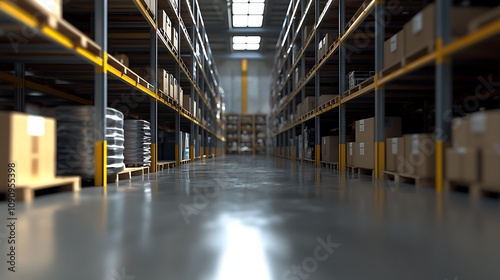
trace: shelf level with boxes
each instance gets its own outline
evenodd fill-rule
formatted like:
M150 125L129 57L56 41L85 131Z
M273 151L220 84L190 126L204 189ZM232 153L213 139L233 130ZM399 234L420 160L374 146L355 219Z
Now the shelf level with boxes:
M227 140L226 145L226 153L231 154L242 154L263 155L267 154L267 148L268 136L267 132L268 128L267 121L267 115L263 114L227 114L226 138Z
M183 132L202 137L200 141L190 140L190 150L195 150L204 155L216 149L218 155L222 154L224 135L221 107L222 97L216 66L206 37L204 26L197 2L193 8L180 0L175 8L170 1L139 0L123 1L98 1L91 3L81 0L67 2L1 0L0 5L0 29L6 29L20 40L19 47L12 48L6 33L2 32L0 38L5 46L0 52L2 67L0 71L0 84L5 85L8 102L2 103L0 110L26 111L47 116L53 115L54 108L60 105L94 105L101 112L106 106L116 108L124 114L126 119L141 119L151 122L153 135L152 148L154 154L153 161L158 163L158 132L172 132L179 135ZM96 174L96 184L105 185L106 174ZM203 46L202 56L198 56L195 48L196 44ZM180 137L176 137L175 149L180 149ZM176 151L176 161L180 162L181 151ZM102 120L97 126L98 132L103 125ZM156 164L152 164L152 171L156 171ZM189 22L190 26L186 27L184 22ZM196 16L196 20L192 21L191 16ZM89 18L96 19L90 23ZM194 153L190 160L194 160Z
M484 87L484 82L495 69L494 63L500 60L495 51L500 45L499 7L490 1L477 1L466 6L453 5L449 2L431 1L400 1L393 3L374 1L312 1L291 3L285 26L279 39L271 90L271 112L270 121L275 155L284 155L283 150L292 149L292 155L305 159L314 159L318 166L321 160L321 138L328 136L339 137L339 167L344 171L349 160L348 137L354 137L355 122L374 118L373 142L366 143L374 152L374 158L369 167L375 169L374 176L381 179L388 163L384 153L389 149L387 139L393 136L383 130L385 117L400 117L402 125L401 137L408 135L418 138L441 131L434 139L436 154L429 165L435 171L429 176L440 191L444 182L444 148L451 138L451 117L460 115L453 105L475 104L465 113L472 113L480 108L496 109L492 102L499 91L491 88L488 98L477 98L475 87ZM307 136L313 149L312 153L303 150ZM449 18L449 24L442 23Z

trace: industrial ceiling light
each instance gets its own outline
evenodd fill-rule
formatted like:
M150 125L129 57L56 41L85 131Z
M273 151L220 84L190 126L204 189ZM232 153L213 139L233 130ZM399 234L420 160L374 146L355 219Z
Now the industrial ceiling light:
M259 36L233 36L233 50L258 50L260 47L261 37Z
M263 21L263 17L265 6L265 0L232 0L232 21L233 27L262 27Z

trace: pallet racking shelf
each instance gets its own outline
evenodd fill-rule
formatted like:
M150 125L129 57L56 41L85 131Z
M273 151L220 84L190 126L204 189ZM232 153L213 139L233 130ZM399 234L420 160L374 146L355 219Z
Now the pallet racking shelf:
M382 178L385 164L384 160L385 140L382 127L385 115L407 115L419 112L437 112L432 120L423 120L425 131L435 130L444 132L436 135L436 189L441 191L443 186L443 154L451 135L451 122L444 119L444 112L451 111L453 102L463 102L474 89L477 73L495 73L495 67L491 61L498 61L499 57L494 50L500 46L500 25L498 3L482 1L473 4L490 6L490 10L483 20L471 21L464 33L453 39L451 35L451 12L453 1L435 1L437 10L434 42L429 49L398 68L388 71L384 67L384 42L393 35L430 1L329 0L325 1L313 0L297 0L290 3L278 42L272 86L270 90L272 111L269 122L275 155L283 157L290 138L294 139L290 158L306 160L303 153L299 155L297 136L306 126L315 128L315 165L320 166L320 144L321 136L337 133L340 139L339 170L346 171L346 144L345 137L351 127L350 121L375 116L376 129L375 166L374 178ZM352 88L348 88L345 77L348 71L370 70L375 72L374 77ZM303 104L307 95L315 99L314 108L297 116L297 104ZM327 33L333 36L322 57L318 51L318 45ZM319 97L324 94L336 94L323 104L319 104ZM497 90L492 95L499 95Z
M89 3L83 0L74 0L63 4L63 17L59 18L48 11L41 9L30 1L0 0L0 55L2 62L0 66L0 85L4 94L8 99L0 109L24 111L27 102L47 108L63 105L95 105L102 121L97 124L96 131L102 131L105 127L103 113L107 106L123 110L126 117L145 119L151 121L153 134L152 152L153 156L151 171L156 171L158 160L157 131L174 131L178 137L181 131L189 132L192 136L190 140L191 162L198 156L213 154L221 155L225 139L223 112L219 111L222 98L216 65L213 58L198 4L196 0L178 1L178 6L174 7L171 1L157 1L157 11L151 11L142 0L102 0ZM191 97L190 111L158 88L157 74L160 67L172 72L186 94ZM172 41L165 37L158 27L158 13L165 10L179 34L178 44L174 46ZM105 156L100 152L105 143L101 140L95 144L102 148L96 150L96 169L95 184L106 186ZM113 54L126 53L130 59L129 65L119 62ZM175 162L180 165L179 137L176 138ZM32 97L27 91L38 91ZM194 104L199 105L199 112L194 108ZM98 135L98 139L104 139L102 135Z
M226 114L226 121L227 126L226 133L226 154L242 154L263 155L267 153L267 142L268 134L267 115L263 114ZM249 150L243 150L244 147L248 148Z

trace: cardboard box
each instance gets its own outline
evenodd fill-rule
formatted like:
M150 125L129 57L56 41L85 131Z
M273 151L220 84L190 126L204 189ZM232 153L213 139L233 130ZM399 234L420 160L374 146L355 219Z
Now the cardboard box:
M191 98L189 94L185 94L184 96L183 94L183 109L184 107L187 111L192 112L191 103Z
M62 7L63 1L61 0L34 0L35 3L43 9L58 17L58 18L62 18L62 12L63 8Z
M129 67L129 57L127 55L123 54L119 54L114 56L116 60L120 62L122 64L127 67Z
M297 118L303 117L302 116L302 105L303 104L299 103L296 108L296 112Z
M168 40L172 41L173 36L172 35L172 31L173 31L172 27L172 23L170 19L164 10L163 9L160 13L159 24L159 29L162 30L168 39Z
M305 114L312 110L314 110L316 108L315 103L315 97L313 96L309 96L304 99L303 106L302 110L303 108L302 114Z
M355 134L355 138L356 142L375 143L375 118L368 118L370 119L359 120L355 122L356 131ZM401 118L397 117L386 117L384 122L385 130L385 138L401 137Z
M385 41L384 46L384 69L389 68L393 66L402 61L405 55L405 42L404 37L405 33L403 29L401 31L394 35L388 40Z
M183 100L184 102L183 94L183 90L181 86L179 84L178 86L178 99L180 107L183 107Z
M347 158L346 162L347 166L354 166L354 158L355 142L348 142L347 145L347 154L346 158Z
M415 15L409 22L404 25L405 49L405 56L413 55L418 52L429 46L434 46L434 42L436 37L436 5L433 2L425 7L422 11ZM452 20L452 35L455 37L459 37L467 34L469 21L489 10L488 8L478 7L453 7L451 16Z
M323 56L323 40L321 40L318 45L318 56L320 60Z
M8 164L15 163L15 182L16 186L25 186L35 182L47 181L53 179L56 174L56 120L49 118L36 116L15 112L0 111L0 126L2 129L0 136L0 163L4 169L0 173L0 192L7 192L8 180L12 178L8 176Z
M445 154L445 179L454 182L462 182L463 180L463 164L461 161L462 159L460 154L452 148L447 148Z
M469 124L466 120L466 125L469 125L468 137L469 137L467 141L468 147L482 149L492 149L497 147L500 143L500 110L493 110L489 111L478 112L471 115Z
M393 172L404 173L404 163L405 147L404 142L405 144L404 138L400 137L390 138L386 139L386 145L385 149L386 153L386 170Z
M454 119L452 123L452 145L454 149L459 149L469 147L470 129L470 118L468 115L467 117Z
M171 98L175 99L175 88L176 80L172 74L169 75L169 81L168 79L169 85L168 94Z
M368 169L374 169L375 156L374 149L374 143L372 142L356 142L355 144L354 157L354 167L356 167Z
M338 96L339 95L321 95L320 97L319 95L318 106L318 107L324 104Z
M322 137L321 146L321 160L327 162L339 162L339 137L337 136L325 136L327 137Z
M324 38L323 41L324 55L326 55L330 47L333 43L335 39L334 35L330 33L327 33Z
M435 145L434 136L431 134L414 134L410 135L404 135L405 149L405 174L410 175L414 175L419 176L425 178L435 178Z
M167 96L168 94L170 80L170 75L167 71L163 69L159 69L158 74L158 86L159 90L163 91Z
M482 162L481 166L482 172L481 171L482 180L482 186L484 190L491 191L500 191L500 174L499 170L500 162L500 148L494 148L484 149L482 155Z
M178 32L176 31L178 30L173 29L173 38L172 43L174 47L174 50L177 51L179 36Z

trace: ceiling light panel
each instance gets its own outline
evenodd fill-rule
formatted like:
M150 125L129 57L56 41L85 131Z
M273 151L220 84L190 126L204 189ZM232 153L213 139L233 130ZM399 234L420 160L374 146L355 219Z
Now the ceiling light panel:
M263 23L263 16L265 8L265 0L232 0L233 27L262 27Z

